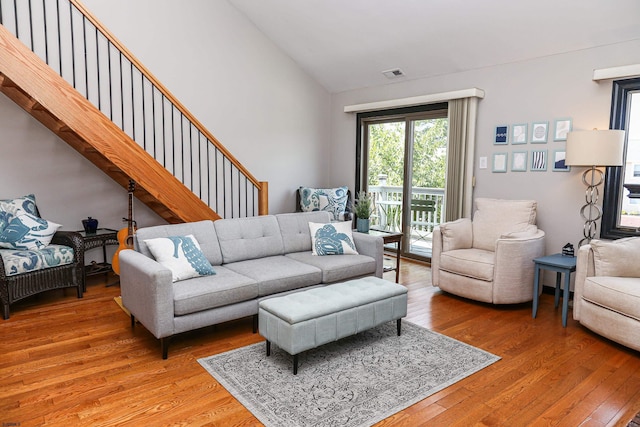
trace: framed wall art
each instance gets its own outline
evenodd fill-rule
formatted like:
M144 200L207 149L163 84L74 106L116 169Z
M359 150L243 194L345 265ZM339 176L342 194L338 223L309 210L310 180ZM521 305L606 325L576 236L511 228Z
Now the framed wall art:
M557 171L566 172L570 171L571 167L566 165L565 163L566 155L566 151L564 150L556 150L554 151L553 166L553 171Z
M546 143L548 134L548 122L532 122L531 137L530 139L531 143Z
M523 172L527 171L527 151L513 151L512 154L511 171Z
M547 150L531 150L531 158L530 171L547 171Z
M528 128L528 124L513 124L511 131L511 144L526 144L527 142Z
M507 165L508 153L504 152L506 153L494 153L493 155L492 172L502 173L507 172Z
M568 132L572 131L572 120L568 118L563 119L559 119L555 120L554 133L554 141L566 141Z
M504 145L508 143L508 125L498 125L500 126L496 126L495 133L494 145Z

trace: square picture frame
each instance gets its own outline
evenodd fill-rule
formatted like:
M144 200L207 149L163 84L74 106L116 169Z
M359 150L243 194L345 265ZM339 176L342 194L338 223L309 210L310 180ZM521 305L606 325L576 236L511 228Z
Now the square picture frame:
M503 173L507 172L508 153L504 152L494 153L493 156L492 168L492 172L497 173Z
M572 119L568 118L555 119L554 132L554 141L566 141L568 132L572 131Z
M555 150L553 154L553 171L562 172L569 172L571 169L571 167L565 164L566 154L566 150L562 149L563 150Z
M527 163L528 151L512 151L511 171L520 172L527 172Z
M511 145L523 144L527 144L528 128L528 124L524 123L525 124L516 124L512 125L511 132Z
M507 125L498 125L495 129L494 145L504 145L508 144L508 138L509 126Z
M533 143L537 143L542 144L547 143L548 133L548 122L544 121L538 122L532 122L530 142Z
M548 150L532 150L531 153L530 171L547 171L547 158Z

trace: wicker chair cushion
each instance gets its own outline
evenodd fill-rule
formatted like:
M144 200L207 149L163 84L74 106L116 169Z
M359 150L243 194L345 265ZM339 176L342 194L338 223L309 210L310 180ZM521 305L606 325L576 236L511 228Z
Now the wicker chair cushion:
M6 276L11 276L43 269L71 264L74 260L74 253L73 248L61 245L51 245L39 250L26 250L0 249L0 253L4 266Z

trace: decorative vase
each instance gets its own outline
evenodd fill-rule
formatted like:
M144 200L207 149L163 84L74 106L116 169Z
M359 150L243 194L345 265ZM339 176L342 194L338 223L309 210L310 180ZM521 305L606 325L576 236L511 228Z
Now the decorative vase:
M356 230L359 232L364 233L368 233L369 231L369 227L370 221L367 217L367 219L357 218L356 226Z
M98 220L94 218L90 217L87 218L82 220L83 227L86 233L91 234L95 234L97 230L98 226Z

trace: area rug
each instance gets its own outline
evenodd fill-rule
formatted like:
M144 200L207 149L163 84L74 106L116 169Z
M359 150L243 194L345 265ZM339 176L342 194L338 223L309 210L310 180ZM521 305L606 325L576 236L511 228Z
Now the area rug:
M490 365L501 358L482 350L403 320L401 337L396 336L396 322L389 322L376 328L300 354L298 375L292 374L292 357L276 346L272 346L271 356L266 357L266 344L263 342L198 360L201 365L257 418L268 427L335 426L369 426Z

